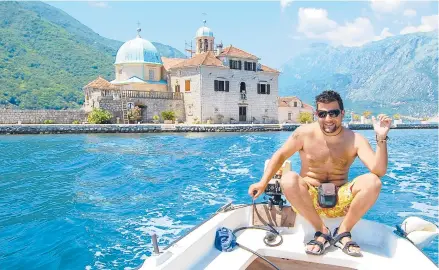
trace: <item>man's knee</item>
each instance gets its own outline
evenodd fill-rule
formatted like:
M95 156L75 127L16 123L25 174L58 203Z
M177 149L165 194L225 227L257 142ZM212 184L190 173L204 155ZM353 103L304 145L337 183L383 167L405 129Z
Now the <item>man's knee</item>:
M293 171L290 171L288 172L282 176L280 183L283 190L288 192L289 191L298 192L300 188L301 181L300 178L301 178L300 175Z
M376 175L372 173L370 173L370 178L368 182L369 183L368 188L378 193L381 191L382 186L382 182L380 178Z

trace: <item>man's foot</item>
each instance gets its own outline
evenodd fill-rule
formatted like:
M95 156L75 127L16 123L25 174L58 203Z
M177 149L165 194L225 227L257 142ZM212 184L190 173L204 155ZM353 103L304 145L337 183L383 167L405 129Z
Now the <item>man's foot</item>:
M351 233L347 231L339 230L339 228L336 228L334 232L333 242L335 246L339 248L345 253L351 256L358 257L362 257L362 254L359 246L356 242L351 240Z
M318 255L322 255L327 247L329 247L331 244L332 239L330 230L326 227L322 230L324 232L318 231L316 232L313 239L307 243L305 251L307 254Z

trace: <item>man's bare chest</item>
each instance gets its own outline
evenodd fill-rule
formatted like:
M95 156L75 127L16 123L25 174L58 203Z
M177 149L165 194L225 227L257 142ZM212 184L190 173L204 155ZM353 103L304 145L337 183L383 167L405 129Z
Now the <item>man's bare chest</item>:
M316 141L304 146L302 157L311 167L320 167L329 166L333 167L344 168L353 162L352 161L355 157L355 153L354 149L345 143L329 144L324 142L320 142Z

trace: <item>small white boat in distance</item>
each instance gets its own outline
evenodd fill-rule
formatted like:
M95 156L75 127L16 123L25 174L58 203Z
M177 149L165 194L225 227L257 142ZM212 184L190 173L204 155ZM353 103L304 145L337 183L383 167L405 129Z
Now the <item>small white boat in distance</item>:
M362 219L354 228L352 232L353 238L360 246L364 257L351 257L332 245L322 256L310 255L305 253L305 243L312 239L315 232L311 225L299 215L296 216L289 206L280 211L278 206L273 206L270 212L267 204L245 205L233 205L229 204L222 208L211 218L175 242L158 254L154 254L146 260L140 268L144 270L161 269L165 270L202 269L224 269L228 270L241 269L276 269L254 254L240 247L235 247L231 252L222 252L214 247L217 228L224 227L234 230L240 227L252 226L260 222L259 215L268 219L282 235L284 241L278 246L267 246L263 241L268 231L256 229L245 229L236 233L238 243L260 254L282 270L295 269L406 269L439 269L416 245L424 245L438 234L437 226L418 218L407 218L400 227L411 230L406 232L409 239L395 235L393 228L382 224ZM341 218L325 219L326 225L333 231L341 222ZM414 242L410 238L410 234L414 235ZM258 209L256 215L254 209Z

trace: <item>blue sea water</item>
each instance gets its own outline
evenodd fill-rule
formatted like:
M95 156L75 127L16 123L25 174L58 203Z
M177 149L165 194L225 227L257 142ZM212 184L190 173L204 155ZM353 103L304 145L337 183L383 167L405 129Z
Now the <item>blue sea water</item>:
M150 234L154 232L158 235L160 246L165 246L214 213L219 207L228 202L241 203L251 203L247 193L248 186L261 177L265 160L284 143L290 132L272 132L265 133L112 134L62 135L32 135L0 136L0 269L129 269L140 265L151 253ZM408 216L417 216L438 223L438 130L392 130L389 135L389 167L380 197L365 218L393 226L400 223ZM438 262L438 239L423 251L434 261ZM368 171L357 159L350 170L350 179ZM371 141L374 148L374 131L359 131ZM294 155L291 159L294 169L298 170L301 161Z

